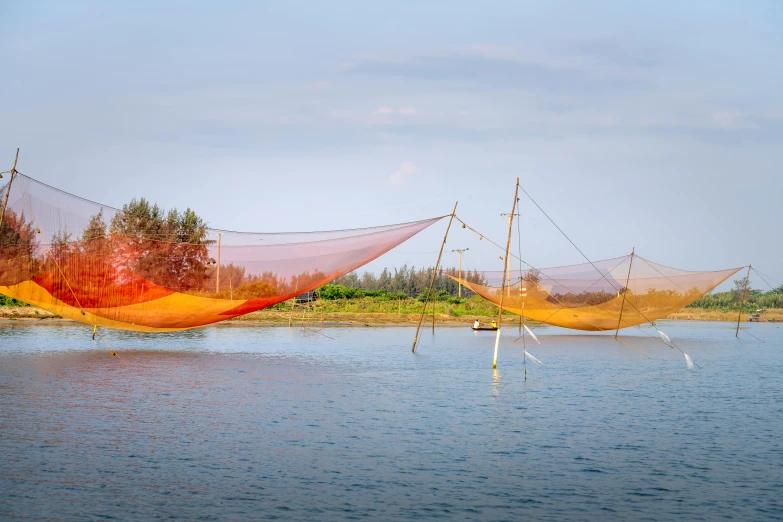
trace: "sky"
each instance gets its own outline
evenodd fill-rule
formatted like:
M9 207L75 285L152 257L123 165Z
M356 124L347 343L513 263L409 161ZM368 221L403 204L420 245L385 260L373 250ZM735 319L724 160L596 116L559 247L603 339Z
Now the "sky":
M783 30L783 3L778 1L594 2L455 1L443 2L196 2L0 2L0 165L10 169L16 147L20 147L19 171L62 189L115 207L142 195L167 207L192 208L216 228L251 231L328 230L403 222L450 213L457 200L457 215L491 239L504 242L516 178L591 260L607 259L635 251L649 260L688 270L714 270L751 264L776 281L783 282ZM585 261L523 194L520 200L520 246L515 230L512 249L539 268ZM434 264L446 226L445 219L368 266L369 270ZM465 268L502 270L498 254L459 226L450 233L443 264L456 266L455 249L466 248Z

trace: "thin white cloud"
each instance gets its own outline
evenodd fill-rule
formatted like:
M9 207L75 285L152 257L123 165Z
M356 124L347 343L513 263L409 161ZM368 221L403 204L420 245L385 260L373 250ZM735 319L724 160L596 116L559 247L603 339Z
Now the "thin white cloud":
M329 112L329 117L337 119L350 119L353 115L352 111L346 110L334 109Z
M372 111L371 116L390 116L396 114L406 116L412 116L417 114L418 112L416 108L412 106L403 106L398 109L393 108L388 106L382 105Z
M418 170L415 164L409 161L406 161L401 164L399 168L392 173L389 177L389 182L394 185L404 185Z
M391 108L387 106L381 106L374 110L372 114L381 116L390 115L394 113L394 109Z

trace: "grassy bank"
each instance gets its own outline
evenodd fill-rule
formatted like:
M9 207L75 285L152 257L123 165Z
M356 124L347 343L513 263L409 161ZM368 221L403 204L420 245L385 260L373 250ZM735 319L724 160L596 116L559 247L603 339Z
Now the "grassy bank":
M322 300L307 304L297 303L293 307L290 301L237 318L236 321L284 324L320 323L361 324L417 324L424 304L416 299L400 299L393 301L380 301L370 298L341 300ZM496 318L497 308L479 297L473 297L459 302L439 301L435 303L435 321L440 324L459 323L467 324L478 318L483 323L487 323ZM695 308L687 308L666 317L671 320L714 321L736 322L738 312ZM59 318L55 314L30 306L0 306L0 319L46 319ZM770 320L783 321L783 308L769 309L762 317L762 321ZM428 307L425 324L432 322L432 308ZM507 312L503 315L511 322L517 321L517 317ZM742 312L741 320L745 322L751 310Z
M298 303L292 306L290 301L240 317L236 320L299 324L303 322L389 324L417 324L423 309L424 303L416 299L379 300L372 298L356 298L350 299L320 300L309 303ZM469 299L442 301L434 302L435 321L439 323L465 323L478 319L483 322L488 322L497 317L497 308L479 297ZM428 306L426 320L432 322L433 302ZM511 313L505 312L510 317L515 317Z
M675 320L719 321L736 322L738 317L739 311L724 311L712 309L692 308L689 307L669 315L666 319ZM783 321L783 308L767 309L760 319L763 321L774 320L778 322ZM749 315L756 310L744 310L741 315L741 322L746 322Z

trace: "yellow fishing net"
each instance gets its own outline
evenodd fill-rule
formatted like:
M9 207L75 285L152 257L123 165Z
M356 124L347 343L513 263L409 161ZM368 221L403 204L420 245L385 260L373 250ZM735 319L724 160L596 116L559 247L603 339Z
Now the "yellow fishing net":
M369 262L442 218L379 227L323 232L291 233L243 233L208 228L193 212L167 212L141 199L118 209L79 198L17 173L12 182L0 187L0 211L7 194L8 198L0 227L0 293L85 324L128 330L159 332L193 328L240 316L275 304L314 289Z
M552 268L510 271L507 275L503 309L532 320L567 328L592 331L611 330L639 325L662 318L683 308L711 290L741 269L739 268L708 272L693 272L675 269L649 261L637 255L627 256L590 263ZM451 277L491 302L500 305L503 272L483 272L483 280L486 284L473 283L455 276Z

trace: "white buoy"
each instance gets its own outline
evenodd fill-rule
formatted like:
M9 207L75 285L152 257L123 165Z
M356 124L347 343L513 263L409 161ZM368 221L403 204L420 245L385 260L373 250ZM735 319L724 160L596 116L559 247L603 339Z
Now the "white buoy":
M682 352L685 358L687 367L688 370L692 370L694 367L694 363L690 356L686 353Z

